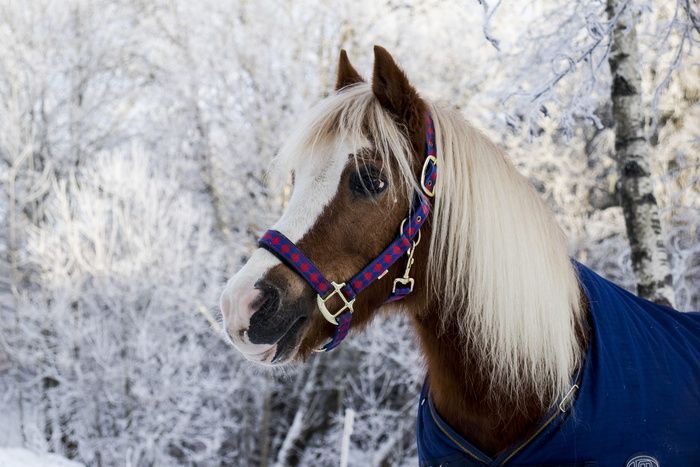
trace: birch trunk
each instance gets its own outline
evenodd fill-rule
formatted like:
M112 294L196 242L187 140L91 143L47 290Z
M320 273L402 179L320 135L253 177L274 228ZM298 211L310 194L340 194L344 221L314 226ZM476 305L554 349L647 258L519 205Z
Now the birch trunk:
M343 433L342 436L340 454L340 467L347 467L348 465L350 449L350 439L352 435L353 431L355 412L353 409L348 408L345 412Z
M637 290L639 295L655 302L673 306L674 298L668 253L664 245L658 207L650 174L650 150L645 131L645 116L642 105L641 90L640 58L635 27L636 16L632 12L632 0L607 0L607 14L612 21L617 15L617 22L614 28L612 49L608 59L612 75L611 93L615 126L615 157L619 174L618 193L623 211L631 250L632 265L638 280Z

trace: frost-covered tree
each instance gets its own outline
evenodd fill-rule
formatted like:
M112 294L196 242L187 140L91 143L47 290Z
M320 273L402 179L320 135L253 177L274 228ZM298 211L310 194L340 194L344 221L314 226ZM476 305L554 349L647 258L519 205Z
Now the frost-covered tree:
M569 141L575 140L577 128L590 134L586 150L595 169L607 168L600 172L599 185L591 187L591 203L597 208L621 207L631 248L631 263L638 279L637 290L644 297L673 304L672 276L657 208L654 185L660 190L651 168L655 153L649 142L657 128L659 102L685 61L693 63L692 44L697 41L697 14L690 2L622 1L603 3L597 1L569 3L527 4L520 13L534 5L537 16L516 45L508 43L508 49L517 53L510 57L516 65L511 73L510 83L515 89L501 95L509 111L507 122L514 129L525 128L532 139L546 132L544 120L556 119L556 131L563 133ZM608 162L601 160L600 150L605 148L600 137L610 127L617 131L613 149L604 149L617 163L617 170ZM486 3L485 36L493 43L498 44L491 27L498 18L500 1L491 7ZM538 41L538 47L530 47L534 40Z
M671 286L672 278L668 262L668 253L663 241L658 209L650 173L650 161L651 151L646 132L646 113L642 104L642 81L639 67L640 55L635 23L638 15L633 13L631 1L608 0L607 11L610 21L615 21L611 50L608 57L612 79L611 93L612 101L612 113L615 124L615 159L617 163L619 178L617 189L620 204L624 213L627 235L630 243L632 264L638 279L637 290L640 296L671 306L675 302Z

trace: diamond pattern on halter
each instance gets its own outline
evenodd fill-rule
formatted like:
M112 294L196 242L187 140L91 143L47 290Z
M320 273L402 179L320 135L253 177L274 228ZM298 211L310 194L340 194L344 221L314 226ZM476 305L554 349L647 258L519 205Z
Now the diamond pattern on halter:
M306 257L296 245L283 234L275 230L268 230L258 242L259 246L264 248L271 252L299 274L320 296L325 296L328 292L332 292L333 288L331 282L327 280L313 262ZM342 291L348 300L354 298L354 294L351 296Z
M375 282L382 278L391 266L409 252L408 262L405 275L394 288L385 303L394 302L405 297L413 291L412 280L408 276L411 264L415 238L430 214L431 206L429 198L433 196L437 177L437 163L434 125L430 115L426 114L426 159L423 166L420 182L422 190L416 192L407 224L402 226L399 234L379 255L357 274L344 283L335 284L327 279L313 262L290 240L281 232L269 229L258 242L259 246L269 251L303 278L317 293L320 310L326 319L336 326L333 338L320 350L328 352L340 344L349 331L355 296ZM333 293L341 293L344 298L343 308L334 313L324 307L327 300Z

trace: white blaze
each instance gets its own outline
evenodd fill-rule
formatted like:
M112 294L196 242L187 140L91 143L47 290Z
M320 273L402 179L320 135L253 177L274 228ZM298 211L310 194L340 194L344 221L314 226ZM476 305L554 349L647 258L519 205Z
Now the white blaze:
M336 195L342 173L349 160L348 154L353 152L351 148L340 147L323 158L315 158L313 162L298 168L295 173L295 184L289 204L281 217L271 228L279 231L296 243L313 227L325 208ZM227 312L223 312L224 328L228 328L234 345L249 359L259 361L269 356L270 345L251 344L245 335L240 335L236 330L248 329L251 314L249 310L249 295L255 283L280 262L274 255L263 249L257 249L240 271L230 278L221 296L221 304L227 303Z

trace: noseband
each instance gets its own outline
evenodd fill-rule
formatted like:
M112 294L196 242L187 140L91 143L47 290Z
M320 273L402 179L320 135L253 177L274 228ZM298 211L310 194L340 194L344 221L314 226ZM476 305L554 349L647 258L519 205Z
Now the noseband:
M401 300L413 291L414 280L410 275L415 249L420 241L420 230L430 213L431 207L429 198L433 197L437 173L437 163L434 126L431 116L426 113L426 155L421 174L421 191L416 190L408 217L401 223L398 236L372 261L368 265L346 282L329 281L316 266L295 244L279 231L269 229L259 241L258 245L272 253L305 280L317 292L317 305L324 318L336 326L333 338L318 351L330 351L341 343L349 331L355 299L358 294L385 275L390 267L406 254L407 260L404 275L394 280L392 291L385 303ZM332 297L337 297L343 306L334 311L329 310L328 303Z

